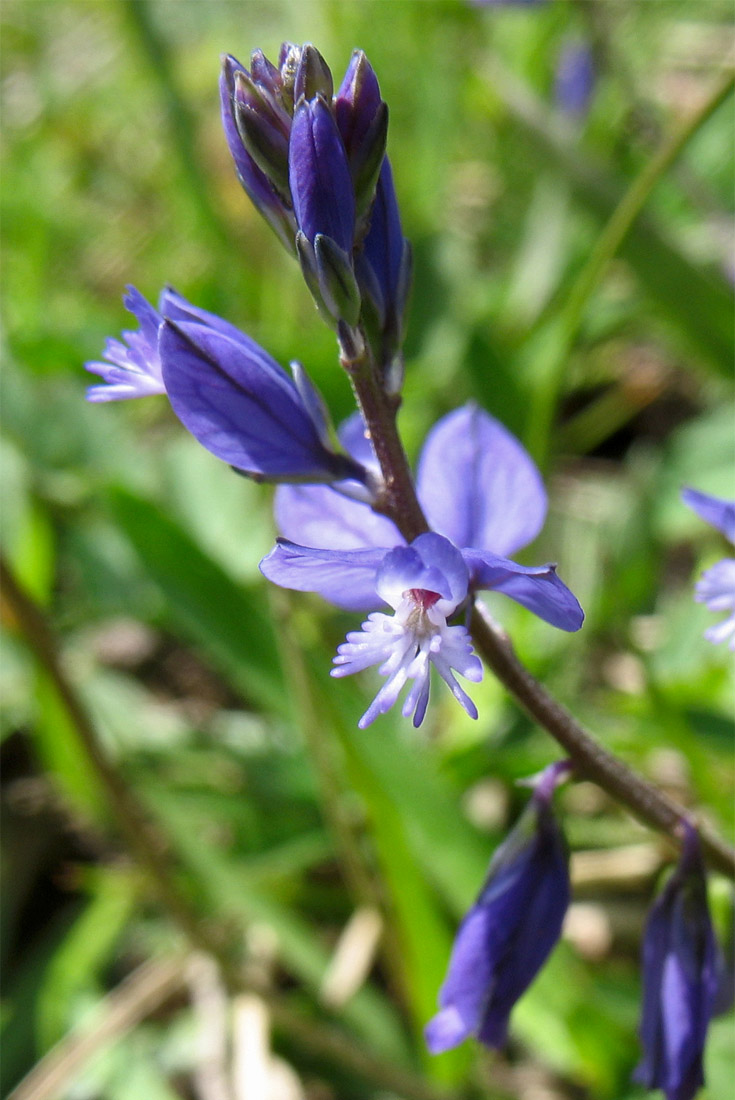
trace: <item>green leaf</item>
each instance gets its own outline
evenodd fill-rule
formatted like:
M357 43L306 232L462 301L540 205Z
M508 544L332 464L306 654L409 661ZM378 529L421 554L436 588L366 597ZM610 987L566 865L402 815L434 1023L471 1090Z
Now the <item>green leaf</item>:
M152 580L159 586L165 596L167 617L202 649L246 696L258 702L265 710L289 714L290 707L281 672L279 658L265 594L261 586L252 589L236 584L220 566L204 553L181 527L150 502L123 490L114 490L110 496L114 517L136 550Z
M251 873L249 861L229 857L213 845L202 828L192 827L191 800L149 783L147 791L148 799L162 819L180 858L195 881L198 898L207 910L217 914L220 919L229 917L240 923L266 925L277 936L277 953L286 968L303 982L315 995L320 985L329 962L329 954L316 933L294 910L283 904L264 886L262 860L255 859ZM378 1052L397 1061L406 1063L407 1055L399 1022L389 1002L371 986L364 986L341 1011L341 1018Z
M67 934L49 963L38 999L37 1022L40 1049L46 1051L66 1033L75 1022L74 1015L77 999L84 994L99 994L101 971L110 959L120 936L136 904L137 890L132 875L114 868L100 869L90 876L91 896L89 903Z

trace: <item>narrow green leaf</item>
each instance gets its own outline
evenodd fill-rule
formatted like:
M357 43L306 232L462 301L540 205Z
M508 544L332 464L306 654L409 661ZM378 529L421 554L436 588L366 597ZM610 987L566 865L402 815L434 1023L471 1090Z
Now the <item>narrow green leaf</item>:
M220 566L207 556L179 526L150 502L118 488L111 493L111 500L114 516L136 550L152 580L160 587L167 601L167 611L173 623L199 645L238 688L269 711L288 713L290 708L281 673L280 662L265 595L260 586L249 588L237 585Z
M92 896L86 908L66 935L49 964L38 1000L37 1025L40 1050L47 1050L64 1035L74 1023L73 1015L76 1000L81 993L98 994L100 972L111 957L121 933L136 904L135 882L130 874L113 868L102 868L91 877Z

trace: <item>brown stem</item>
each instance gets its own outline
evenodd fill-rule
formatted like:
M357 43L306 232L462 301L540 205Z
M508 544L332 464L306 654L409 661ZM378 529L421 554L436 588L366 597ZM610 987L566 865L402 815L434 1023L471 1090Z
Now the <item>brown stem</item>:
M591 780L612 797L623 804L642 822L671 836L687 813L598 742L547 692L518 659L509 640L492 625L483 605L478 600L473 609L471 627L475 647L495 674L524 710L558 742L573 761L576 773ZM379 385L372 364L363 360L350 373L352 385L383 473L387 489L377 508L390 517L409 542L429 528L419 504L408 462L398 437L394 411L387 397L379 395ZM735 851L708 830L700 830L702 845L712 866L735 880Z
M347 372L370 439L381 469L383 481L379 496L373 505L373 509L392 518L409 542L430 529L416 496L407 459L396 425L396 418L401 398L388 397L381 386L366 341L361 354L349 358L343 350L341 362Z

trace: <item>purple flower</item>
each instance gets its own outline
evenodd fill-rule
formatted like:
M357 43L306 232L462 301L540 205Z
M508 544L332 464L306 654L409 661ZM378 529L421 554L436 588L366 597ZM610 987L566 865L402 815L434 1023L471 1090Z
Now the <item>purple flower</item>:
M704 1082L702 1061L707 1029L715 1008L723 973L723 964L715 938L709 913L704 869L697 831L687 823L680 862L655 904L648 919L643 942L643 1003L640 1032L644 1055L635 1072L635 1079L649 1089L662 1089L667 1100L691 1100Z
M530 802L517 824L492 858L486 882L479 896L459 927L446 978L439 995L440 1010L424 1030L429 1050L435 1055L452 1048L471 1036L490 1047L499 1048L506 1042L509 1018L513 1006L533 980L559 938L570 895L567 851L564 837L551 809L554 788L570 768L566 761L548 766L538 779Z
M715 645L730 638L729 648L735 652L735 559L725 558L704 572L695 589L695 600L705 604L711 612L730 612L726 618L707 630L704 636ZM717 498L686 487L682 493L682 500L703 519L722 532L731 543L735 543L735 502Z
M205 448L241 472L257 479L311 481L352 480L363 483L366 473L358 462L331 449L322 401L299 364L292 364L293 379L252 339L221 318L191 305L169 287L163 292L157 311L136 290L130 287L125 303L140 321L140 332L123 334L127 345L109 340L105 354L110 363L87 363L87 369L102 374L109 385L92 387L87 398L97 402L166 392L176 415Z
M563 44L557 65L555 77L555 101L560 110L572 117L580 119L586 114L594 90L595 76L594 60L591 49L586 43L568 40Z
M350 611L393 607L394 617L376 610L339 650L332 675L344 676L376 664L387 680L359 723L363 727L394 704L405 682L413 680L402 711L418 725L424 716L428 699L430 667L433 663L467 713L476 718L476 709L454 678L452 669L471 681L480 679L480 667L465 628L446 625L477 589L493 589L504 593L553 625L566 630L579 630L584 616L575 597L557 576L553 565L526 568L503 556L521 548L537 535L546 514L546 496L538 471L521 445L500 423L471 404L443 418L429 435L419 463L417 491L434 533L418 537L409 548L393 523L358 500L350 499L327 487L282 487L276 493L276 520L285 537L261 563L263 575L283 587L314 592ZM374 471L376 464L358 417L351 418L340 432L343 445L362 466Z
M135 287L129 286L123 300L126 307L139 321L140 331L122 333L125 343L112 339L107 340L104 355L107 362L87 362L84 369L102 376L107 385L95 385L87 391L87 399L94 403L167 393L163 378L159 342L160 329L164 319L174 322L193 322L247 346L255 353L262 352L258 345L234 326L214 314L194 306L169 286L161 292L158 309L151 306Z
M392 617L381 612L371 613L359 632L350 632L334 659L333 676L342 677L376 665L387 679L358 724L363 729L393 706L407 681L414 681L401 710L405 718L412 715L415 727L423 721L429 697L430 668L433 664L467 714L476 719L477 709L454 677L454 670L475 683L482 679L482 666L473 652L467 630L462 625L448 626L447 620L467 598L469 575L461 552L440 534L429 533L420 536L409 546L399 546L392 549L332 552L315 550L284 542L260 565L267 577L297 588L305 571L308 586L315 584L318 571L321 591L332 575L337 585L349 585L351 574L356 572L354 594L361 585L370 586L370 604L382 602L396 611Z

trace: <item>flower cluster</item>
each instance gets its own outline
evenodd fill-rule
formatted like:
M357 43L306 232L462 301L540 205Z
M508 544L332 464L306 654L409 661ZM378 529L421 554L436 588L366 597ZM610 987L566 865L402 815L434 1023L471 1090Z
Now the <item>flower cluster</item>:
M224 58L220 89L224 129L240 183L285 246L298 254L305 280L323 317L335 327L359 328L372 347L377 362L389 367L398 355L410 281L411 253L403 236L390 164L385 152L389 114L374 72L362 50L355 51L336 93L330 69L314 45L283 44L277 67L259 51L252 53L250 71L232 56ZM400 385L401 368L399 364L394 385Z

